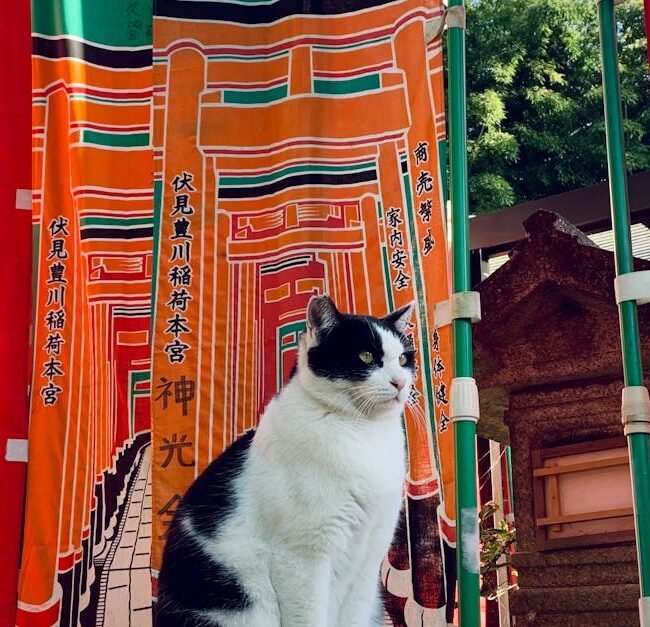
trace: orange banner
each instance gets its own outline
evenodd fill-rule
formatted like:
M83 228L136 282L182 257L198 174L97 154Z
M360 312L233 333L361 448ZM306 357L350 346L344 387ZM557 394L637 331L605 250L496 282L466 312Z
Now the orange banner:
M150 145L151 83L151 6L142 0L117 1L43 0L32 4L32 212L35 244L34 347L31 393L27 495L17 624L23 626L129 625L152 619L149 568L151 521L147 505L150 462L150 337L153 228L152 151Z
M308 300L313 293L329 293L341 310L382 316L392 309L417 299L417 319L410 332L418 349L417 377L405 415L409 454L407 514L410 542L392 550L383 572L396 625L405 613L431 624L445 624L447 585L453 585L453 567L445 581L444 562L453 563L454 511L453 433L449 418L449 390L452 374L450 327L435 329L433 304L450 296L439 143L444 139L441 39L426 40L425 33L441 23L442 3L407 0L385 3L359 2L356 10L343 12L338 2L319 2L319 14L297 13L295 3L182 2L166 0L157 3L154 19L154 107L155 183L159 234L152 383L153 423L153 569L158 568L167 527L186 488L205 466L241 433L255 425L265 403L278 391L292 367Z

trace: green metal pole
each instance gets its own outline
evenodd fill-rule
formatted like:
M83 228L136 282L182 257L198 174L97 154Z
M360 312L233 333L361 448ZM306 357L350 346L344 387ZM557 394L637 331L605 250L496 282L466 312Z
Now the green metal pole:
M614 0L601 0L598 4L604 101L611 210L615 239L616 276L634 271L631 242L629 208L626 181L624 144L616 38L616 25L614 13ZM638 563L641 594L641 623L643 627L650 624L648 610L650 603L650 563L650 433L632 432L627 435L630 457ZM630 300L619 303L619 317L625 386L644 386L643 377L636 301Z
M507 475L508 484L510 496L510 509L513 514L515 510L514 503L514 495L512 473L511 445L507 445L506 448Z
M451 182L450 191L452 218L453 276L453 292L470 291L469 227L468 210L466 125L464 0L450 0L448 5L449 15L454 12L458 19L448 20L448 77L450 178ZM479 554L478 537L476 423L474 419L454 419L456 490L457 564L459 595L459 614L461 627L478 627L480 623L479 582ZM473 377L472 337L471 322L467 317L453 320L454 354L454 377Z

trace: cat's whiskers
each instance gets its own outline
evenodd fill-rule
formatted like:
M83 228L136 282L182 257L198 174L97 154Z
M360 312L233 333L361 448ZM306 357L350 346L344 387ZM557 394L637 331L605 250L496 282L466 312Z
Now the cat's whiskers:
M367 418L377 406L397 399L393 392L388 390L384 386L376 385L369 386L367 384L362 387L351 391L349 395L355 404L358 411Z
M350 413L352 418L357 418L361 420L366 418L360 406L358 401L363 401L366 393L362 390L354 390L337 395L336 402L329 401L322 397L318 397L319 403L323 405L327 410L321 417L325 418L330 414Z
M374 386L371 388L361 388L353 391L353 393L349 395L354 401L362 401L364 404L369 402L369 406L376 404L377 400L377 396L385 396L384 394L380 394L381 388ZM379 398L380 402L385 399ZM390 400L388 397L384 400Z
M367 411L370 410L374 404L372 399L368 397L362 401L361 407L361 411L365 414L369 412Z
M366 415L366 405L373 400L368 397L367 393L363 390L355 390L356 394L349 394L350 401L348 401L353 408L363 417L367 416Z

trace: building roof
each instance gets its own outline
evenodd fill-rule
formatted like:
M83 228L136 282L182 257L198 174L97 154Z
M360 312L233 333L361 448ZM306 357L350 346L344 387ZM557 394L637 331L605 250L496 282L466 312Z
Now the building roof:
M470 220L470 249L475 250L483 250L484 256L491 256L507 251L517 242L525 237L523 221L538 210L548 210L559 214L572 224L589 234L605 231L611 227L610 207L608 183L604 183L528 202L503 209L489 214L478 216ZM632 222L650 225L650 170L628 176L628 195Z

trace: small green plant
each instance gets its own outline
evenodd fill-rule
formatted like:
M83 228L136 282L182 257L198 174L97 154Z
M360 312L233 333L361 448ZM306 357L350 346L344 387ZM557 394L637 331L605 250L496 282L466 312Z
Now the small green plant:
M515 527L509 527L508 523L502 519L493 527L492 522L495 513L499 510L499 506L491 500L483 506L479 514L481 577L482 575L481 595L493 601L513 587L508 582L501 586L494 585L496 578L488 575L492 573L496 573L497 569L510 564L508 563L509 548L515 541Z

